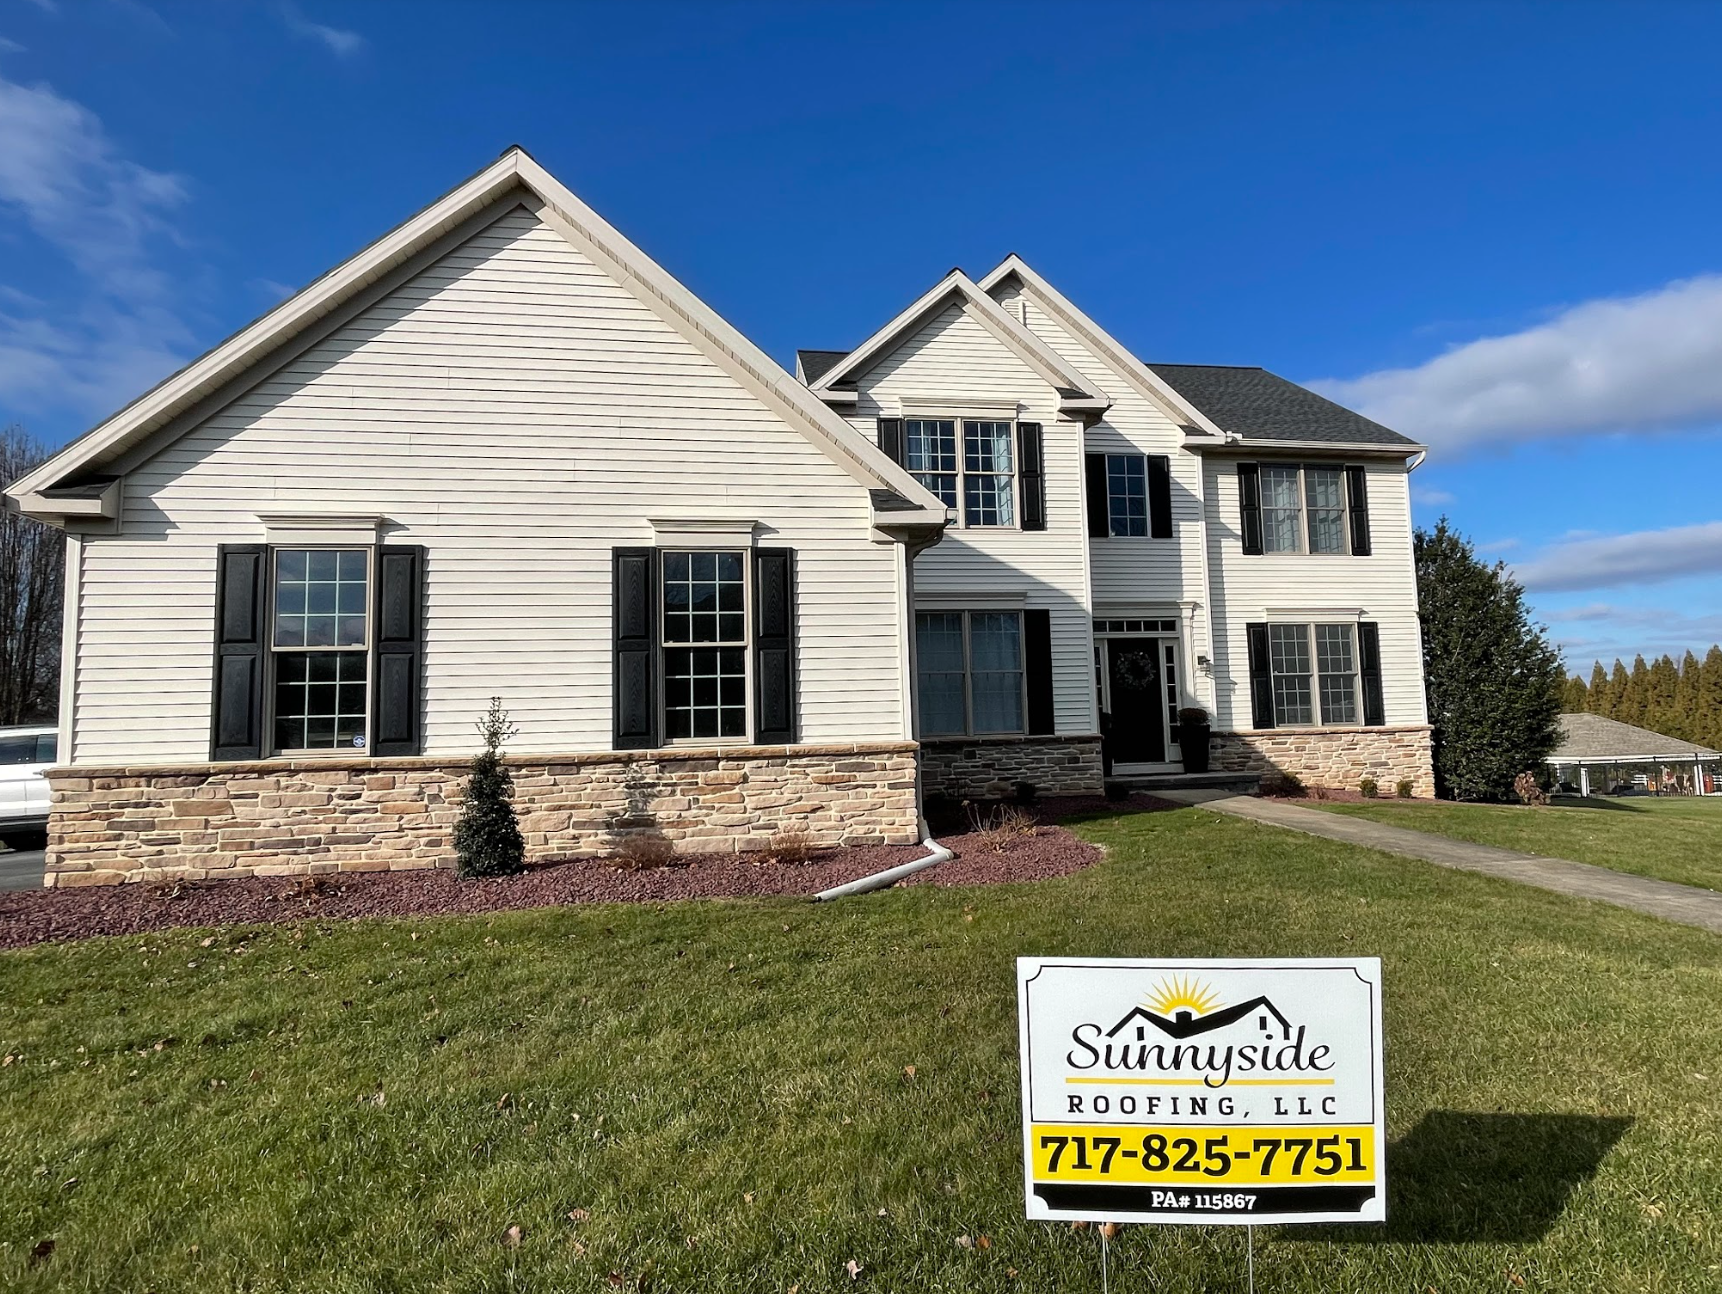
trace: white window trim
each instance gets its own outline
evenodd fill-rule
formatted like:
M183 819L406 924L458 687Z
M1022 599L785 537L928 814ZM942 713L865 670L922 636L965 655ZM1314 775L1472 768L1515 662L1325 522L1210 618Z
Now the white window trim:
M381 530L388 519L379 515L359 514L258 514L258 521L264 528L265 540L271 547L298 548L373 546L380 542Z
M732 551L752 549L762 524L753 519L699 518L653 519L647 519L654 531L654 545L660 549L682 551Z
M918 480L923 475L952 475L948 473L919 472L907 466L908 421L953 421L954 427L956 470L956 503L947 510L956 514L955 528L966 531L999 532L1021 531L1023 502L1021 486L1020 431L1019 405L1000 403L990 410L978 402L963 405L967 412L952 413L948 404L918 408L913 413L904 408L903 441L906 471ZM1012 468L1009 473L985 472L969 473L965 467L966 459L963 422L1009 422ZM971 524L968 519L963 479L969 475L1009 475L1012 504L1012 522L1008 524Z
M755 723L755 638L753 608L753 566L751 545L743 549L733 543L692 547L681 544L660 548L655 591L657 648L654 663L658 730L662 746L678 748L710 748L753 744ZM665 653L670 650L732 647L736 644L668 643L665 632L664 570L662 558L674 552L697 553L736 552L742 560L744 650L744 730L741 736L692 737L672 738L668 736L667 674Z
M376 541L374 532L369 542L337 542L327 538L327 529L321 542L270 544L266 584L266 661L263 730L269 739L264 745L273 758L346 758L370 756L372 749L375 719L375 663ZM278 566L281 551L363 551L366 565L365 645L280 647L275 644ZM301 655L322 651L363 654L365 661L365 701L364 746L300 747L278 747L274 744L278 687L277 662L281 654Z
M1273 665L1271 636L1269 646L1269 679L1275 707L1273 716L1275 729L1305 730L1330 728L1347 729L1364 729L1362 674L1356 621L1333 613L1323 613L1320 619L1269 619L1270 626L1303 628L1310 666L1308 677L1310 689L1311 721L1307 723L1286 722L1281 720L1277 708L1277 691L1271 686L1277 677L1294 677L1274 670ZM1327 719L1321 695L1321 677L1315 631L1318 625L1342 625L1351 631L1353 720L1349 721L1331 721Z
M969 604L961 607L916 607L917 614L923 611L932 614L956 614L961 616L963 653L964 730L960 732L920 732L920 738L934 740L1022 736L1028 733L1028 714L1026 644L1026 626L1020 608L997 608ZM1017 671L1021 680L1020 699L1021 727L1015 730L981 733L975 732L973 699L972 614L1017 614L1019 657ZM916 687L919 692L921 670L917 659ZM917 715L922 711L917 704Z
M1297 557L1336 558L1353 556L1350 516L1350 482L1346 471L1347 463L1297 462L1264 459L1257 462L1259 473L1271 469L1289 469L1297 471L1298 525L1298 548L1291 550L1268 549L1268 506L1265 488L1259 485L1261 518L1262 555L1270 557ZM1333 552L1314 552L1309 543L1309 511L1306 472L1310 469L1339 472L1341 493L1341 532L1344 547Z

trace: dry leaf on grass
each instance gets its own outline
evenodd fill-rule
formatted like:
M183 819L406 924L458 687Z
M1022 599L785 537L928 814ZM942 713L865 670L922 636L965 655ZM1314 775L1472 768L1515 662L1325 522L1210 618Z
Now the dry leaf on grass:
M518 1248L521 1242L523 1233L520 1225L510 1225L503 1234L504 1243L511 1248Z
M1120 1224L1113 1222L1105 1222L1100 1225L1099 1230L1102 1237L1109 1241L1116 1238L1121 1230Z
M973 1249L974 1241L968 1234L958 1235L955 1242L958 1247L965 1249Z
M863 1269L862 1265L852 1258L845 1263L844 1268L852 1281L858 1280L860 1274Z
M37 1242L30 1252L29 1260L33 1265L45 1262L52 1256L56 1247L56 1241L50 1237Z
M583 1208L576 1208L569 1211L566 1216L570 1222L577 1224L588 1220L590 1216L589 1211Z

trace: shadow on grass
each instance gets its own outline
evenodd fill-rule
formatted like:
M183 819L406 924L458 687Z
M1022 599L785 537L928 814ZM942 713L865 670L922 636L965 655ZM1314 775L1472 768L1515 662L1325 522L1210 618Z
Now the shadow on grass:
M1552 807L1560 809L1578 809L1620 811L1635 813L1649 812L1645 804L1634 802L1634 798L1641 799L1650 797L1618 798L1567 796L1553 796Z
M1575 1191L1596 1173L1602 1161L1634 1121L1630 1118L1568 1114L1493 1114L1431 1110L1408 1135L1388 1147L1388 1221L1384 1226L1328 1228L1299 1233L1336 1242L1437 1244L1471 1242L1529 1243L1542 1239L1555 1224Z

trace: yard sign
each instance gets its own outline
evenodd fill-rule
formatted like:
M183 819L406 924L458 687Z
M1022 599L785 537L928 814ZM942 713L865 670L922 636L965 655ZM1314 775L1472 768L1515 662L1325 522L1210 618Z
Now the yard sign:
M1238 1224L1386 1220L1380 959L1190 960L1019 958L1018 963L1026 1199L1029 1219Z

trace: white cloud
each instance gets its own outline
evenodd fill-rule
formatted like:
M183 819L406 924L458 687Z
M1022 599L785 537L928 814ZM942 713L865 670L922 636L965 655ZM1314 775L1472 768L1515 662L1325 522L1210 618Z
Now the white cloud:
M1517 537L1509 537L1498 540L1475 544L1476 552L1490 554L1508 551L1518 548L1521 542Z
M1689 649L1702 659L1710 645L1722 642L1722 612L1692 615L1674 608L1652 607L1624 607L1607 603L1596 603L1548 613L1547 617L1571 671L1579 673L1588 680L1593 661L1600 660L1608 668L1617 657L1630 666L1635 655L1642 654L1649 660L1668 653L1678 662Z
M1533 592L1569 591L1657 583L1694 575L1713 574L1717 572L1717 553L1722 550L1722 520L1651 531L1567 539L1545 547L1535 557L1515 567L1514 576Z
M1451 504L1457 501L1456 496L1448 491L1414 486L1411 491L1411 497L1415 503L1427 506L1438 506Z
M300 36L320 42L331 52L340 58L352 57L361 52L366 43L364 37L355 32L318 23L307 18L294 3L286 0L279 7L283 20L291 31Z
M0 36L0 53L12 53L23 52L26 47L19 43L8 38Z
M1682 429L1722 423L1722 275L1711 274L1675 282L1640 296L1594 300L1564 309L1546 322L1515 333L1472 340L1416 367L1381 371L1350 380L1333 379L1310 383L1324 394L1410 436L1450 451L1555 436Z
M260 295L268 298L272 304L286 299L294 294L297 289L289 285L267 278L256 278L248 281L247 286Z
M175 367L192 339L175 310L176 281L155 264L153 253L178 239L166 217L186 200L185 188L177 177L136 164L120 154L94 113L43 85L26 86L0 78L0 215L10 213L38 240L61 253L76 272L71 296L51 306L10 285L0 285L0 398L11 411L60 408L86 416L109 411Z

